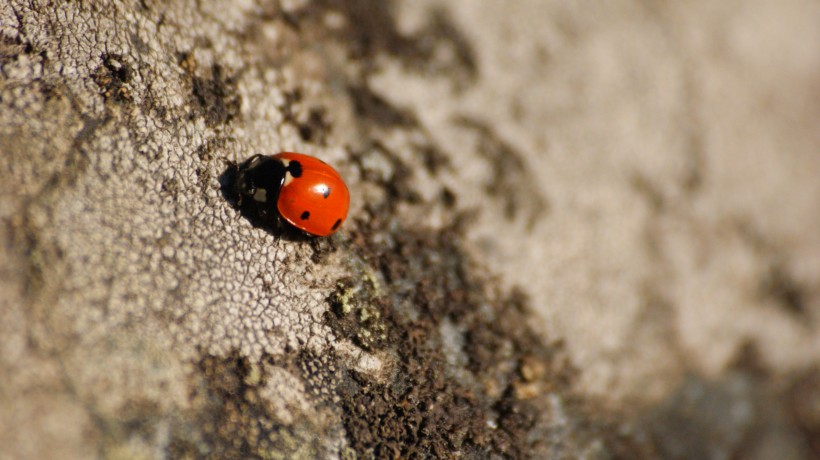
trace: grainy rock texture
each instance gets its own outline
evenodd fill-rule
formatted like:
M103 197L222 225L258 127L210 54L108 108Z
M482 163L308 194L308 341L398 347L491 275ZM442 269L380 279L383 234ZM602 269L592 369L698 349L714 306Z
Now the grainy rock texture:
M0 426L0 458L68 458L818 458L820 449L820 103L820 5L809 0L679 3L619 1L605 3L357 0L28 2L0 1ZM316 240L285 228L271 228L236 210L231 162L283 149L310 153L332 164L347 178L353 201L349 220L336 236Z

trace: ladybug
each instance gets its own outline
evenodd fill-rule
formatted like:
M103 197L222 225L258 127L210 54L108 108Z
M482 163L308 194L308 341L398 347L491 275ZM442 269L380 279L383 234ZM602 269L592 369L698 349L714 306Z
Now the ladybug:
M240 207L246 199L253 203L262 217L278 214L283 219L298 229L316 236L328 236L337 231L345 220L349 209L349 191L339 173L327 163L308 155L290 152L283 152L272 155L254 155L237 167L236 184Z

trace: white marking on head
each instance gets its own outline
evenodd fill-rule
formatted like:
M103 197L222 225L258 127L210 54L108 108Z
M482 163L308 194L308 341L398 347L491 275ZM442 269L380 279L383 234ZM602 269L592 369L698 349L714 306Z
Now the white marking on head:
M267 198L267 194L265 189L263 188L258 188L254 194L253 195L253 199L258 202L263 203L265 203Z

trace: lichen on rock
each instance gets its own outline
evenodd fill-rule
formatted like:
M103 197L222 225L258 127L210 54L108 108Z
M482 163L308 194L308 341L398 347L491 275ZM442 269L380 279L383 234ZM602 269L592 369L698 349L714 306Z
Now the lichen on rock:
M817 237L800 232L816 223L816 159L807 127L818 109L798 104L795 91L811 80L816 59L800 53L780 27L805 25L798 0L775 7L756 2L738 16L731 6L614 4L597 14L536 0L507 5L361 0L346 2L129 1L36 3L13 0L0 4L0 240L0 456L39 458L141 457L146 458L649 458L661 454L739 456L760 445L774 452L788 440L797 459L816 449L817 422L798 403L816 397L817 279ZM348 179L352 196L350 219L338 234L326 240L260 224L237 210L228 166L254 154L302 150L333 164ZM748 411L741 417L709 418L709 401ZM687 449L716 425L732 436ZM755 143L736 133L742 123L755 127ZM775 56L784 78L775 81L766 60ZM785 19L769 28L756 27L769 13ZM790 146L790 156L770 153L781 144ZM763 166L745 162L750 150Z

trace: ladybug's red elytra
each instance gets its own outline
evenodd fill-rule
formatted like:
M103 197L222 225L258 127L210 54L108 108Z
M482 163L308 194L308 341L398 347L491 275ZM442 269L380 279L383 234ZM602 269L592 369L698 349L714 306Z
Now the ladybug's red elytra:
M290 152L283 152L273 155L254 155L239 166L237 172L237 188L241 205L243 199L251 199L262 214L272 214L274 208L280 217L295 227L316 236L328 236L337 231L346 219L349 207L349 191L339 173L327 163L308 155Z

